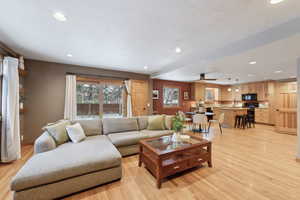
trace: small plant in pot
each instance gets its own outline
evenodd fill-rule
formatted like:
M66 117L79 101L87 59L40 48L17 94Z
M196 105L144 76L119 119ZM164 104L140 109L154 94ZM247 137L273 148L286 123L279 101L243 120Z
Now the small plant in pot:
M178 113L177 112L175 116L172 120L172 131L173 129L175 133L174 133L172 138L174 142L175 141L178 141L180 139L180 135L182 131L185 126L184 125L185 120L184 116L183 116Z

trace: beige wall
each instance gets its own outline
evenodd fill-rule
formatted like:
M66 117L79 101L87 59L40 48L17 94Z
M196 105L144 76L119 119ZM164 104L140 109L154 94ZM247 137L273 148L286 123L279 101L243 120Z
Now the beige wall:
M25 79L26 100L24 106L26 110L24 128L24 143L32 143L42 132L41 128L48 123L56 121L63 118L64 110L65 84L65 77L66 73L74 73L90 75L96 75L137 79L149 79L148 75L117 71L94 68L47 62L31 60L25 60L25 64L28 71L28 74Z

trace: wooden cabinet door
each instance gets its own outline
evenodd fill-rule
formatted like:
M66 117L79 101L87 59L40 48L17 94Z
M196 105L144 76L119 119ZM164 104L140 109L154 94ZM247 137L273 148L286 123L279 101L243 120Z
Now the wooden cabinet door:
M242 84L241 87L241 94L247 94L248 92L248 86L246 84Z
M276 109L275 131L282 133L295 134L297 133L297 93L295 92L280 92L277 96Z
M131 86L132 104L132 110L133 116L139 116L148 115L149 113L149 109L148 104L150 103L149 100L149 82L146 80L130 80L132 81Z
M241 91L241 87L238 85L234 86L232 93L233 92L234 93L233 96L233 100L237 101L241 101L241 93L242 95Z
M234 88L230 86L223 86L221 89L221 100L224 101L233 101L233 96ZM231 91L228 91L229 88L231 88Z

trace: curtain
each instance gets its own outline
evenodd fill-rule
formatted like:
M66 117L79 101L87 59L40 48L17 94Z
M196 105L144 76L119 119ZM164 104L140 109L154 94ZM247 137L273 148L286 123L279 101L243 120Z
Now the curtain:
M20 128L19 103L19 84L18 63L18 59L10 57L5 57L3 61L3 73L2 96L2 121L1 144L1 162L10 162L19 159L21 156Z
M124 80L123 82L122 93L122 117L127 117L127 107L126 109L127 105L127 91Z
M132 105L131 90L131 81L129 80L125 80L127 81L124 81L127 93L127 117L132 117Z
M77 116L77 108L76 89L76 76L74 75L67 75L66 78L65 104L64 115L64 119L73 120L75 120Z

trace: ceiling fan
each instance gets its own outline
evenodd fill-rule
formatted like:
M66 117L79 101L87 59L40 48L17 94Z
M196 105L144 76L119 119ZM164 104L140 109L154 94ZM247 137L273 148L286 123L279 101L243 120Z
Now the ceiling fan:
M200 76L200 80L197 81L215 81L218 79L214 78L207 78L205 77L205 73L201 73Z

